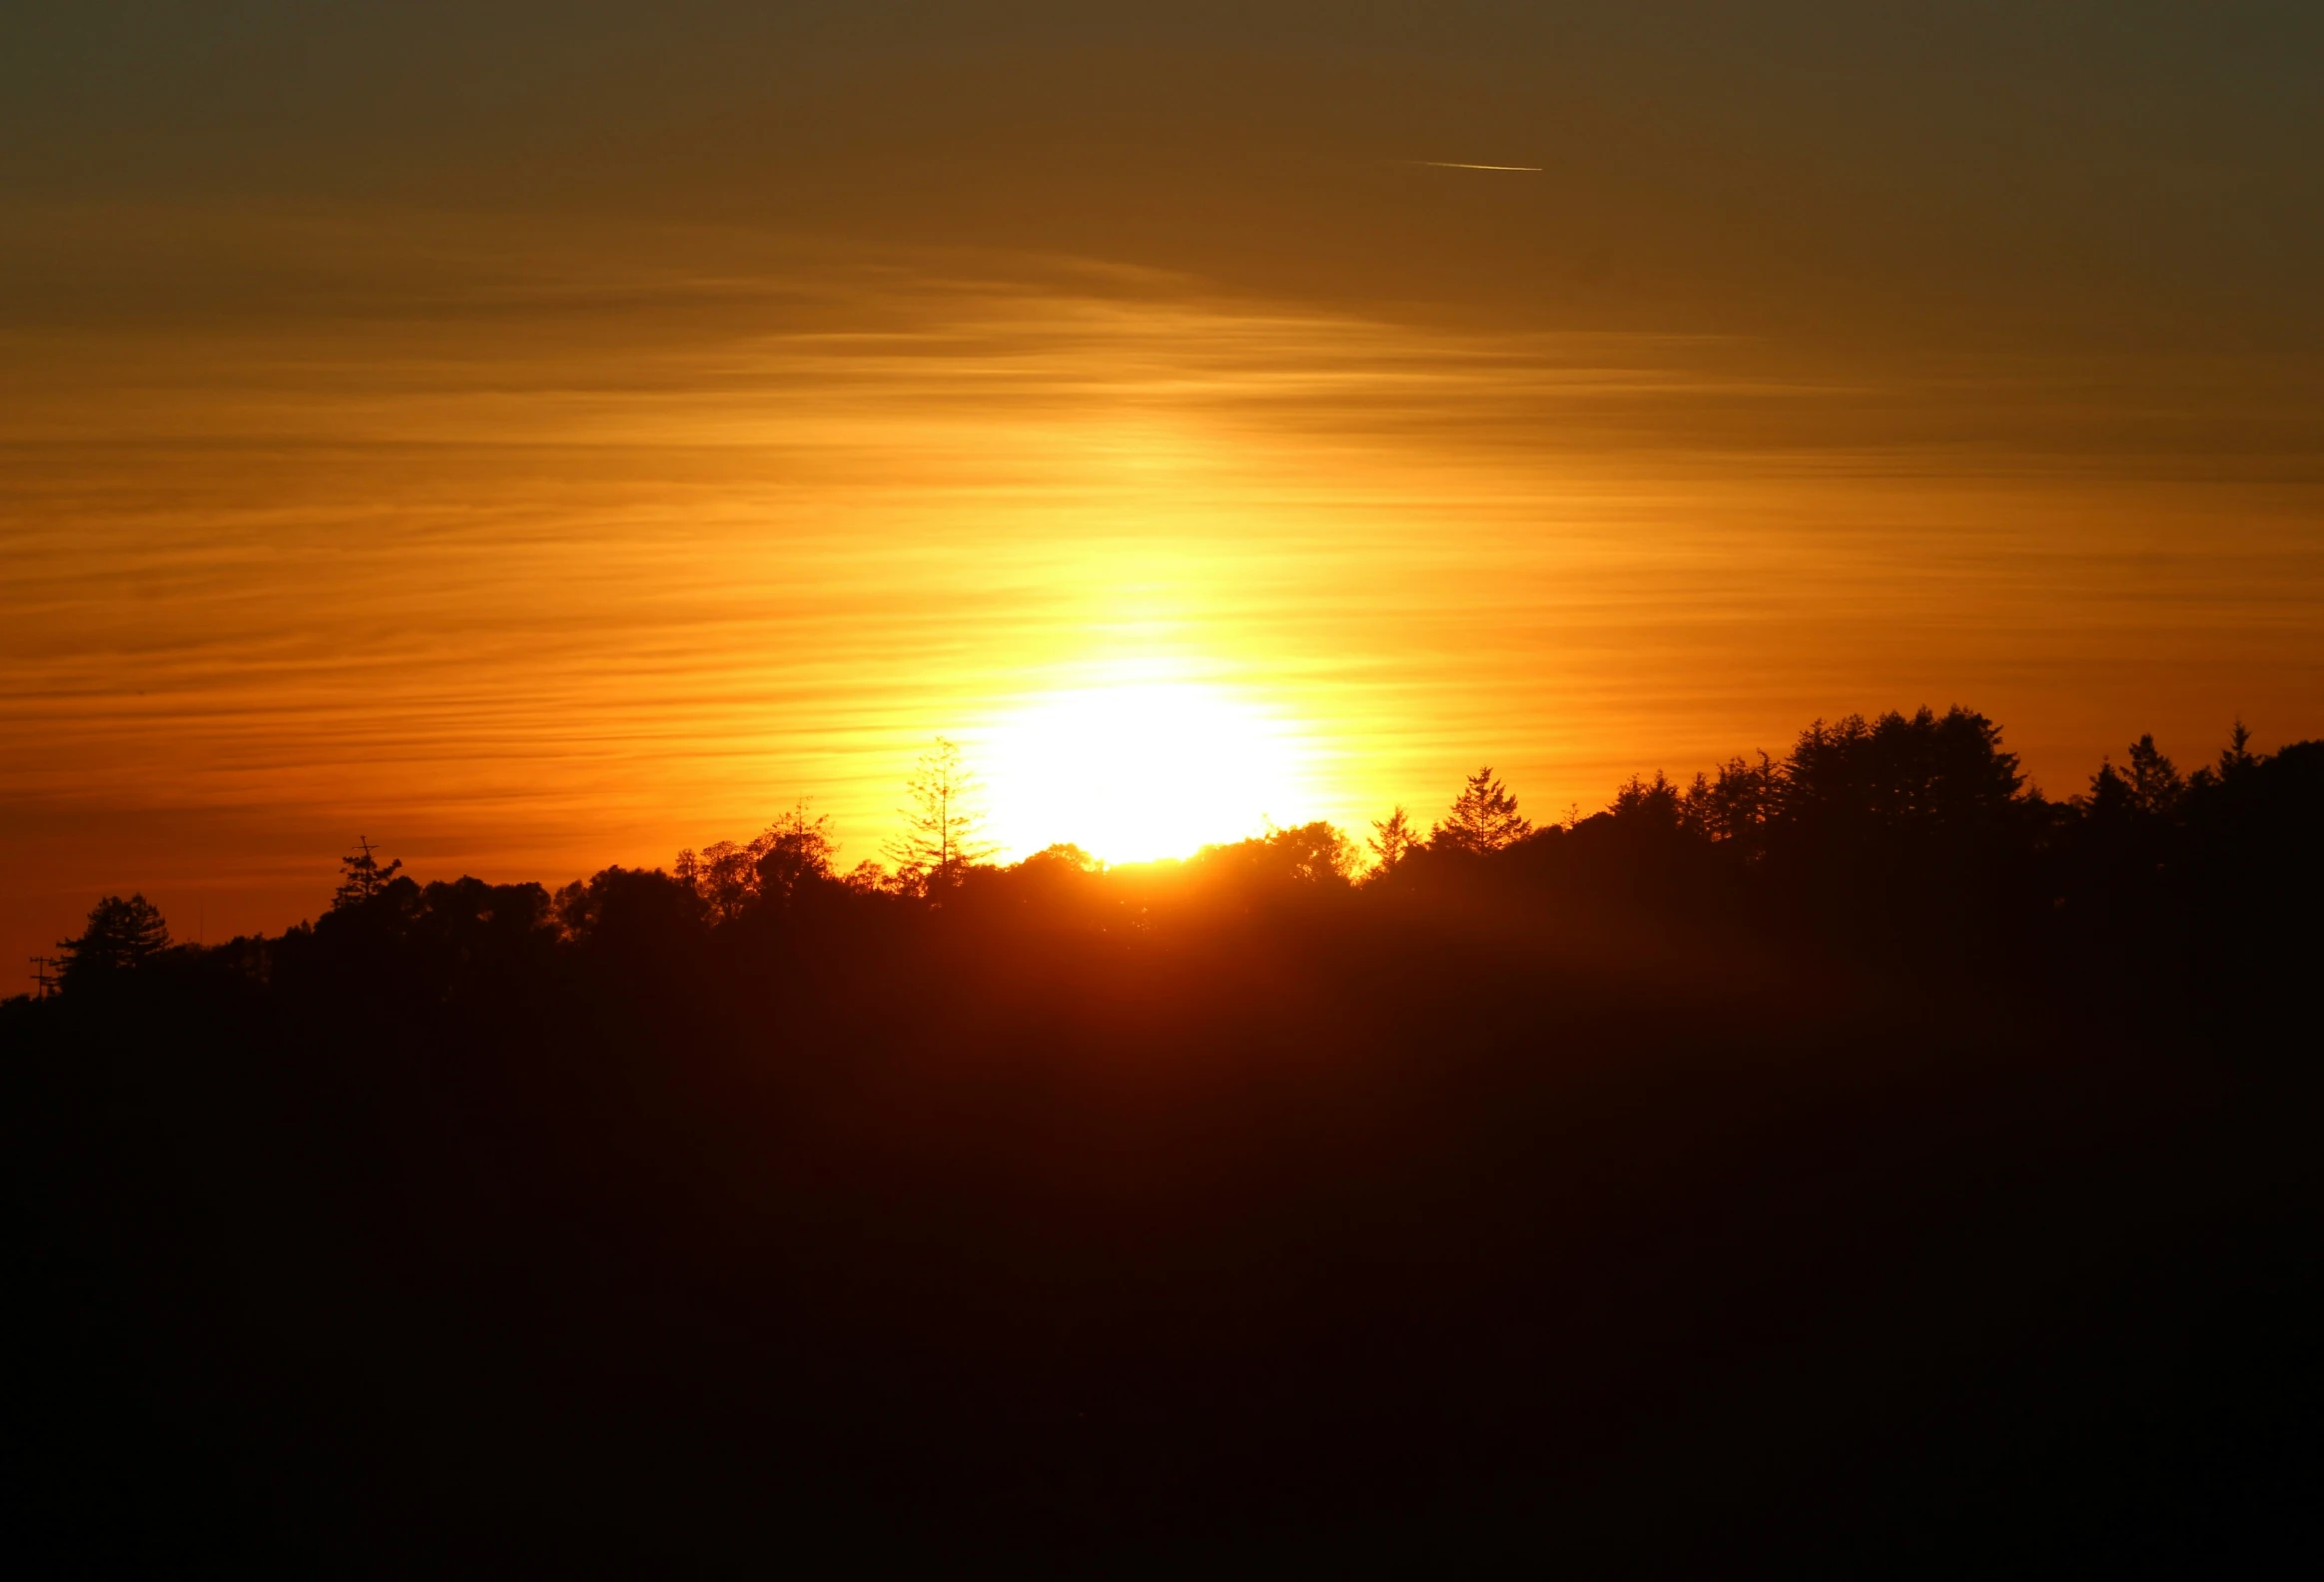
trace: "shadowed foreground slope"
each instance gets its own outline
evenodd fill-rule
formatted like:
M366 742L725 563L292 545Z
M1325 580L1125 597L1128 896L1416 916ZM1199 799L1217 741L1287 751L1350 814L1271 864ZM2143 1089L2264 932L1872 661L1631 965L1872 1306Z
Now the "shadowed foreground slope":
M2302 976L2316 946L2324 748L2231 760L2193 784L2103 774L2075 805L2040 803L1946 722L1924 717L1683 788L1634 781L1608 815L1478 852L1441 837L1357 886L1325 831L1287 831L1174 868L1094 873L1066 853L875 892L769 841L743 887L613 870L567 892L379 877L308 931L201 952L162 950L5 1015L13 1277L33 1325L12 1388L11 1547L104 1570L267 1565L373 1574L526 1564L703 1569L994 1552L1027 1564L1193 1557L1436 1566L1517 1552L1617 1571L1678 1563L2184 1573L2306 1546L2320 1449L2317 1069Z

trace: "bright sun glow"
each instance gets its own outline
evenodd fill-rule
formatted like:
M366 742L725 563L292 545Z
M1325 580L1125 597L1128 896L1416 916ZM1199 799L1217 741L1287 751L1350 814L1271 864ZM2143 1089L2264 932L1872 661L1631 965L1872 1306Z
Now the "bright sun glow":
M1186 855L1204 844L1255 835L1265 821L1298 822L1307 802L1301 735L1290 723L1223 687L1184 680L1153 680L1054 691L1031 698L984 733L975 755L988 790L994 837L1013 858L1065 841L1115 864Z

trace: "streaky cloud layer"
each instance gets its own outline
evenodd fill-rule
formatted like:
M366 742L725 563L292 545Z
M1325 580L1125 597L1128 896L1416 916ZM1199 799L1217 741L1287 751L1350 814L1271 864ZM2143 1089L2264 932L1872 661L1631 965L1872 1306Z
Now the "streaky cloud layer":
M977 749L1122 677L1174 677L1290 753L1250 807L1171 827L1177 843L1322 815L1356 828L1395 802L1430 808L1474 758L1491 758L1540 812L1595 804L1633 767L1690 768L1780 737L1816 712L1959 699L1991 711L2054 789L2139 729L2195 757L2238 711L2273 735L2318 729L2324 602L2313 419L2296 379L2173 357L1829 359L1754 337L1481 330L1267 300L1158 270L979 250L875 250L710 226L597 231L406 211L126 206L14 212L0 490L10 530L0 807L16 873L11 927L37 949L108 882L212 907L219 927L275 926L311 906L333 846L364 830L423 868L554 877L747 831L801 794L834 815L854 857L877 849L905 766L941 730Z

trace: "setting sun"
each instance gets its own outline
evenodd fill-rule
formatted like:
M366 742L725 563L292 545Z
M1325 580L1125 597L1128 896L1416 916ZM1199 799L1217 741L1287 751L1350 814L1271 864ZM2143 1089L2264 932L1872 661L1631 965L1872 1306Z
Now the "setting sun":
M1204 844L1255 834L1265 821L1290 822L1308 813L1307 748L1297 724L1222 685L1185 679L1130 679L1058 690L1029 697L995 723L976 749L993 811L992 835L1015 856L1067 841L1111 863L1184 856Z

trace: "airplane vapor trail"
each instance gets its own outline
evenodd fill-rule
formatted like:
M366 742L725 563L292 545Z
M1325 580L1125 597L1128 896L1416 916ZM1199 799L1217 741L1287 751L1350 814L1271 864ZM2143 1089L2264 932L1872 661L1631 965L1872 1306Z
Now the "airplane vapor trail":
M1403 163L1424 167L1482 171L1539 173L1543 171L1543 167L1422 160L1410 160Z

